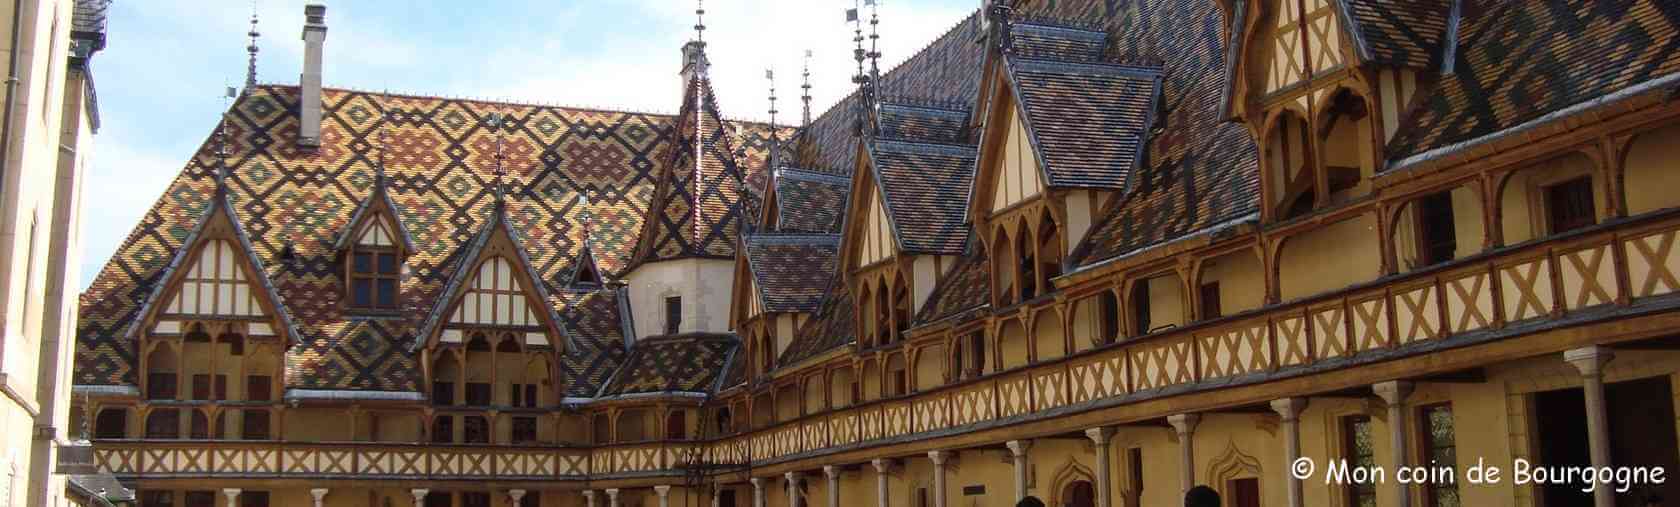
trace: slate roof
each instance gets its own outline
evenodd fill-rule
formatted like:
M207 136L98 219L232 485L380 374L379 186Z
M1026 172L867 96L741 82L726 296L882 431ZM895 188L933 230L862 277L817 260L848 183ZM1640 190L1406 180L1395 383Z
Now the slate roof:
M603 390L601 396L616 396L641 393L682 392L709 393L715 388L720 376L733 357L739 341L732 335L694 333L690 334L648 337L637 341L624 365Z
M812 312L818 308L831 280L837 272L837 261L840 238L838 234L759 233L747 237L745 241L746 255L749 270L759 292L751 296L760 298L765 312Z
M1019 19L1011 23L1009 49L1012 56L1030 59L1093 62L1102 60L1107 42L1107 34L1103 30L1086 27L1069 26L1056 20L1040 19Z
M1426 69L1439 69L1444 45L1448 35L1452 3L1467 0L1338 0L1341 14L1347 20L1362 60L1368 64Z
M778 168L774 178L774 198L777 202L776 230L786 232L829 233L839 233L849 196L851 183L849 178L788 167Z
M885 210L897 237L900 252L907 254L956 254L962 252L966 230L967 190L972 180L977 152L973 147L930 143L912 143L882 140L872 143L870 154L878 189L884 197Z
M1453 74L1444 76L1418 112L1407 118L1387 149L1391 159L1401 159L1508 129L1574 105L1680 72L1680 3L1658 0L1616 0L1594 1L1537 0L1517 2L1469 2L1464 6Z
M817 310L796 332L794 337L775 363L780 368L785 368L835 349L855 343L855 317L851 297L843 282L836 277L830 284L825 298Z
M888 99L881 102L877 109L877 138L881 139L949 144L966 144L968 140L968 124L970 115L964 103L931 104L923 105L909 101Z
M1125 187L1128 177L1139 165L1158 104L1161 77L1159 68L1110 64L1041 60L1009 57L1007 63L1007 73L1013 94L1018 98L1025 127L1038 155L1050 186L1120 189Z
M991 295L989 260L978 241L971 241L970 251L961 257L941 278L916 318L917 325L933 323L989 304Z

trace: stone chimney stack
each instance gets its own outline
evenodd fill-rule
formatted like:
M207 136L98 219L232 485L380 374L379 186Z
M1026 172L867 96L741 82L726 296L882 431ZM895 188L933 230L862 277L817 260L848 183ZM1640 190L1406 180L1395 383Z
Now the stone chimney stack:
M326 6L317 4L305 6L306 20L301 34L305 43L303 68L300 78L300 128L297 142L300 146L311 148L319 147L321 140L321 127L323 111L322 84L323 45L327 30L325 23Z

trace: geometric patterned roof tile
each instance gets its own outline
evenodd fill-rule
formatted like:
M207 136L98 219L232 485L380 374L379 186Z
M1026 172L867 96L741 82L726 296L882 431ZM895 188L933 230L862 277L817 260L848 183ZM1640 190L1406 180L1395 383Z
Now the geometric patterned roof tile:
M840 239L838 234L819 234L759 233L746 237L745 244L748 267L760 294L751 295L760 298L765 312L811 312L818 309L836 271L837 253Z
M697 333L643 338L637 341L624 365L602 392L602 397L641 393L672 392L688 392L711 393L737 347L738 341L733 335Z
M1050 185L1118 189L1125 187L1127 177L1139 163L1156 110L1161 78L1159 68L1104 64L1061 62L1010 57L1006 57L1009 83L1018 100L1024 126L1041 160Z

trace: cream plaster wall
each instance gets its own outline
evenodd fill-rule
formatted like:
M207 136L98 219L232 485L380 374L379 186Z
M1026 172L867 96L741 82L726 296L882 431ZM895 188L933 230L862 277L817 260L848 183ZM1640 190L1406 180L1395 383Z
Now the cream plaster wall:
M733 261L724 259L680 259L643 264L630 273L626 278L635 331L638 338L663 334L665 327L665 297L679 295L682 299L682 322L678 332L728 332L729 294L732 290Z

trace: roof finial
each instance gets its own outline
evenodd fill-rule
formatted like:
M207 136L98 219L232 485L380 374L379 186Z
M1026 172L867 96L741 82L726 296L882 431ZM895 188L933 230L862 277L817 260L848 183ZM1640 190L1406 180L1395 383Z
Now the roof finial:
M774 133L777 124L776 120L776 116L779 111L776 106L776 102L777 98L776 93L774 72L773 68L767 68L765 72L765 77L769 84L769 121L772 133Z
M502 127L505 119L501 113L494 112L489 114L486 120L489 129L495 133L496 141L496 151L494 156L493 181L493 194L495 198L495 204L499 210L505 203L505 190L503 179L505 172L503 165L504 154L503 152L504 136Z
M377 155L375 167L375 189L383 188L386 176L385 167L386 162L385 157L388 131L386 127L390 117L390 113L388 110L381 113L381 119L378 126L377 143ZM384 96L389 97L389 91L386 91Z
M215 184L215 195L218 200L223 199L227 196L229 190L227 180L230 169L228 162L229 151L227 144L227 130L229 116L228 112L231 108L232 99L236 96L236 90L231 86L227 86L223 101L229 105L225 108L215 134L215 154L217 158L217 166L213 176Z
M250 22L251 27L248 33L249 41L247 49L249 57L248 66L245 85L247 89L254 88L257 83L257 61L259 49L258 40L260 33L258 30L258 17L256 0L253 0Z
M808 49L805 52L802 75L803 81L802 88L803 92L802 99L803 104L802 123L802 127L808 127L811 121L811 96L810 92L812 87L810 83L810 61L812 57L812 50Z
M847 20L854 25L854 57L857 67L857 71L853 78L853 82L858 86L858 116L854 127L858 137L863 137L866 133L871 122L868 118L869 111L872 107L871 79L870 75L865 73L863 64L869 53L864 49L863 44L864 40L858 6L846 10Z
M703 5L705 0L697 0L697 7L695 11L697 20L694 28L696 31L696 41L704 42L704 32L706 29L703 19L706 12Z
M871 10L871 18L870 22L871 28L870 42L871 46L869 54L871 71L871 83L875 86L879 86L880 74L878 63L881 54L878 43L880 38L879 31L878 0L863 0L865 5L869 6Z

